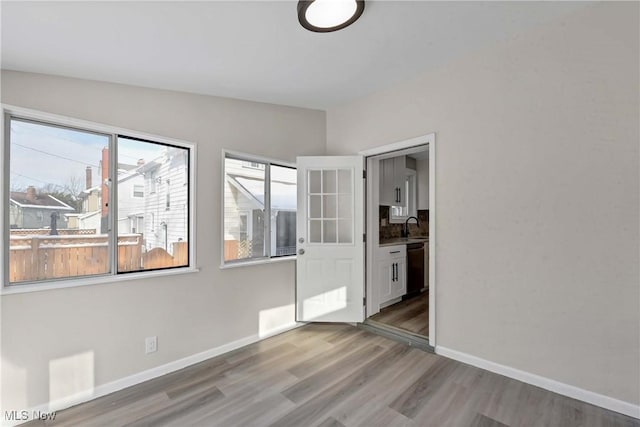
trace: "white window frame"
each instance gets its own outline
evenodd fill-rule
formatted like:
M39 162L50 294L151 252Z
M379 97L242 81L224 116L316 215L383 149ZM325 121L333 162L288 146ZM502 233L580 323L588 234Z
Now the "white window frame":
M220 268L222 269L287 261L295 261L296 255L275 256L275 254L271 254L271 241L272 237L271 228L271 205L270 190L271 179L270 175L271 169L270 165L292 168L297 170L297 165L294 163L226 149L223 148L221 158L221 227L220 258ZM248 163L262 163L266 165L264 169L265 175L266 191L264 204L265 208L264 216L265 220L265 236L268 236L268 242L265 238L265 255L260 257L225 261L224 256L225 211L225 160L228 157ZM248 222L253 221L249 215Z
M21 293L109 283L162 276L191 273L199 271L196 262L195 198L196 190L196 169L197 147L194 143L102 124L1 103L2 117L0 124L0 133L2 137L0 153L0 161L5 171L0 176L0 186L2 193L2 225L0 229L1 252L0 273L2 280L0 295ZM29 120L55 126L67 127L84 131L111 135L113 139L120 135L179 147L189 149L189 204L189 262L188 266L145 271L117 273L117 257L111 256L110 262L110 272L100 275L71 277L30 282L10 284L7 267L9 263L8 234L9 205L8 201L9 171L9 152L10 130L9 122L11 118ZM110 239L110 246L117 239L115 223L117 215L117 203L112 202L117 198L117 186L110 196L112 209L111 217L113 233ZM112 157L117 159L117 143L114 139L111 143L113 148ZM117 166L117 161L110 165L113 170ZM112 249L113 255L117 254L117 249Z
M144 184L140 185L141 184L135 184L133 185L132 186L131 197L134 198L143 198L145 197L144 188L145 188ZM142 187L142 195L138 196L137 194L136 196L136 187Z

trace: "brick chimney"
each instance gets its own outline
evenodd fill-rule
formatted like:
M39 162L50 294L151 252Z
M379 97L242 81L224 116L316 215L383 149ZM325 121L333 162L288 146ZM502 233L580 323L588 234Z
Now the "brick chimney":
M26 198L31 201L37 200L36 199L36 191L35 187L31 186L30 185L27 189L26 194Z
M138 167L143 165L145 164L145 160L142 158L141 158L137 161L137 165Z
M89 166L86 167L85 176L85 188L88 189L92 187L92 168Z

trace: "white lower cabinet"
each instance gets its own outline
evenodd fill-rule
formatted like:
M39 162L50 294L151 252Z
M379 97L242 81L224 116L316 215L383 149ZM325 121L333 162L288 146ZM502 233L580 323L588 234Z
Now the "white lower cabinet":
M377 284L380 305L386 302L402 296L406 293L406 245L398 245L379 248L376 261L377 265Z

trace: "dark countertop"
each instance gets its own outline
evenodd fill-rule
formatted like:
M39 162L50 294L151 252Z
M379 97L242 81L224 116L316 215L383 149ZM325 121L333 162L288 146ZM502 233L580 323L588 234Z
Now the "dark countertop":
M394 238L382 240L379 243L379 247L383 247L387 246L407 244L416 243L428 242L428 237L413 236L413 237Z

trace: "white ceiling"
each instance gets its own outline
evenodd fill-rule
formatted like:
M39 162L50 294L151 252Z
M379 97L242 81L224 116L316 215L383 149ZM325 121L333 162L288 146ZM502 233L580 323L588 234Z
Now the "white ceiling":
M2 68L114 82L289 105L325 109L377 91L470 52L512 37L583 7L585 3L567 2L481 2L367 1L364 14L355 24L339 32L320 34L306 31L297 22L296 1L179 2L2 2Z

